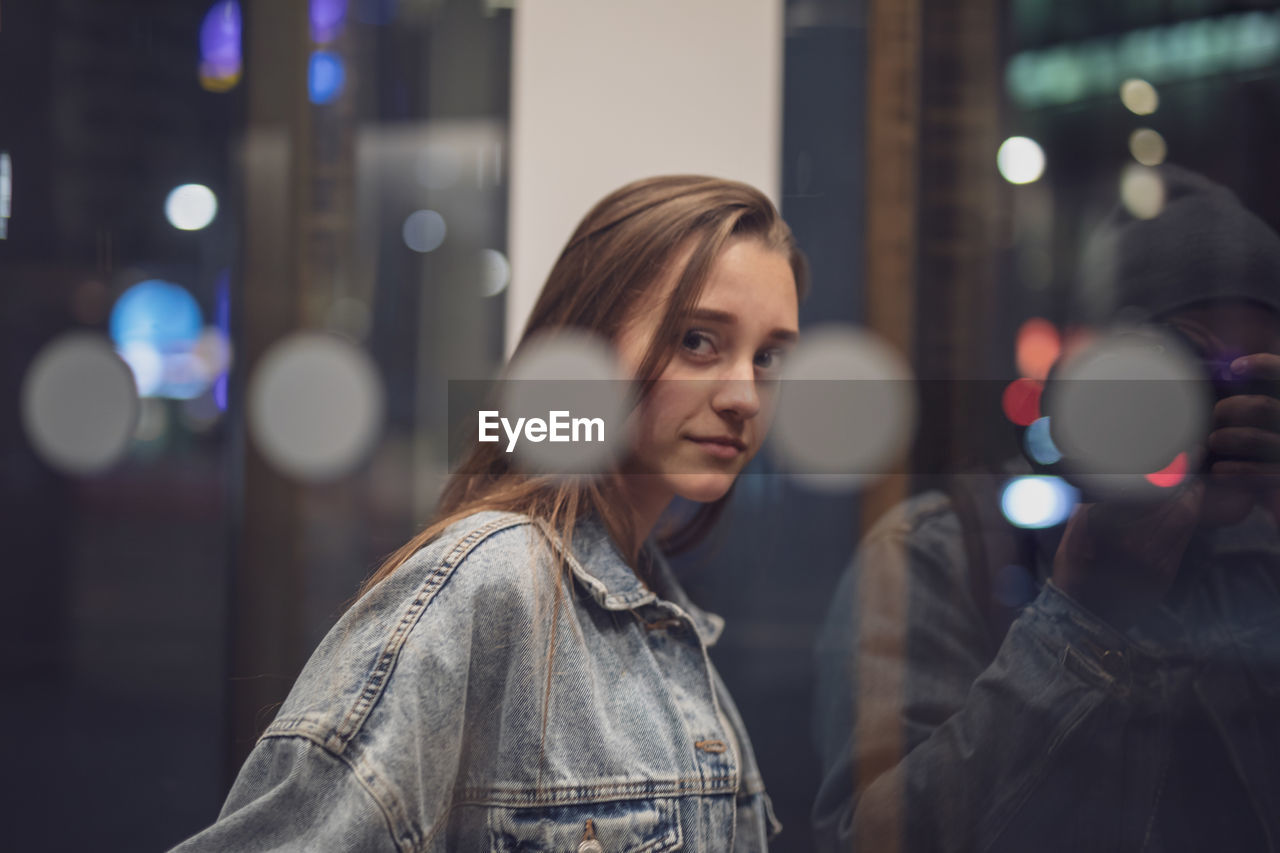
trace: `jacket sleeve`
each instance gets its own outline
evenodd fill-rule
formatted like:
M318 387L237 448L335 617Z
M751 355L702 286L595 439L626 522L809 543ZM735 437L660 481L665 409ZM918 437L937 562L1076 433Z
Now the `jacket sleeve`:
M819 640L817 662L816 737L825 776L814 809L814 828L821 850L951 851L1055 849L1079 813L1070 803L1106 802L1119 763L1120 733L1134 686L1127 664L1133 653L1125 638L1048 584L1016 619L997 650L974 600L967 577L960 522L944 500L926 506L917 502L895 512L872 532L841 582Z
M243 767L215 824L175 848L174 853L203 853L217 851L303 853L318 851L399 851L388 817L374 795L343 760L301 737L268 737L259 742Z
M293 686L280 711L246 761L215 824L177 848L180 853L203 851L435 851L446 847L456 781L464 771L474 709L497 706L513 664L506 630L521 636L526 626L528 561L514 559L516 533L507 534L506 544L493 545L502 535L483 530L426 547L349 609L320 643Z

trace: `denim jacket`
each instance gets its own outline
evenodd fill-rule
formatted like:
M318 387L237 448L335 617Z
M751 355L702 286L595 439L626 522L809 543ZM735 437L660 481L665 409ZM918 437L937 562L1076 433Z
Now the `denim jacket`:
M545 526L517 513L479 512L456 523L358 601L324 638L239 774L216 824L176 848L180 851L580 851L764 850L776 824L740 717L707 654L724 623L689 602L652 542L645 544L653 591L640 582L597 521L580 520L566 561L573 583L556 583L550 549L561 545Z
M972 592L960 519L946 496L933 492L913 499L885 517L869 535L836 594L818 648L817 734L826 776L814 810L815 830L825 851L1069 851L1280 850L1280 534L1270 516L1257 509L1243 524L1193 538L1171 594L1151 618L1124 633L1111 627L1042 578L1004 636L993 635Z

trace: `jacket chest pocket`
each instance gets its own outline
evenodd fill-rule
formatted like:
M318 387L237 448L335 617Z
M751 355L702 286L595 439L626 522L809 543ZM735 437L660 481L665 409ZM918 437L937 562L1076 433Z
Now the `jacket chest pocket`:
M632 800L585 804L520 808L493 807L489 809L488 824L491 853L659 853L683 848L677 800L664 798L652 800Z

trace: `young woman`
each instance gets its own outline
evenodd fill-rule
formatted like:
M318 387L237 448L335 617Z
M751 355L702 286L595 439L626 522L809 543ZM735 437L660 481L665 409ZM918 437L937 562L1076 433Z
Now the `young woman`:
M580 851L761 850L777 827L738 713L707 655L723 623L691 604L654 543L659 519L677 495L703 504L689 522L663 541L686 545L698 540L721 510L739 471L762 445L781 356L795 339L804 264L789 231L766 196L743 184L698 176L670 176L637 181L605 197L581 222L550 273L521 340L561 329L587 330L609 341L640 387L631 445L616 470L594 478L536 477L512 470L503 443L477 443L445 488L435 521L388 560L315 652L277 716L248 758L215 825L182 846L180 850Z

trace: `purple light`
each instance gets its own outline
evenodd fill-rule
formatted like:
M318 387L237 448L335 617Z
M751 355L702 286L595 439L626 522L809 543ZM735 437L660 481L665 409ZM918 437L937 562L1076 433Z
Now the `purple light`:
M328 44L336 40L344 27L347 8L347 0L310 0L310 19L312 40L319 45Z
M230 326L230 277L229 270L224 269L217 275L215 287L215 325L222 332L225 340L230 340L231 331ZM227 398L229 374L225 371L215 379L213 387L213 397L218 410L225 412L227 408Z
M241 10L238 0L218 0L207 12L200 29L201 70L202 76L220 80L239 77L242 65L241 40L242 27Z
M213 394L215 403L219 411L226 412L228 403L228 374L224 373L215 381L213 388Z

